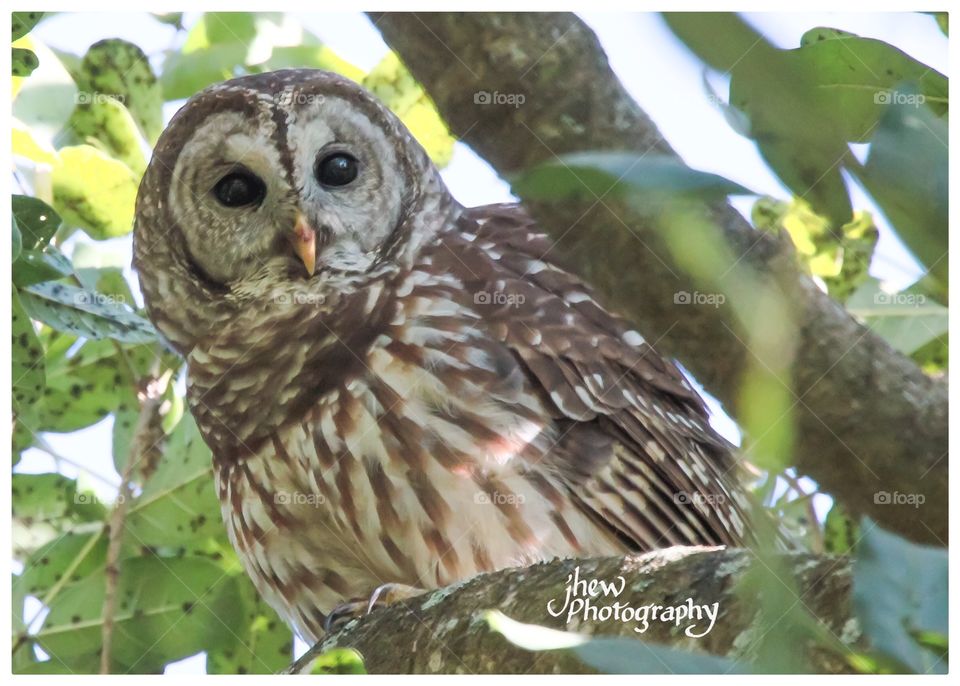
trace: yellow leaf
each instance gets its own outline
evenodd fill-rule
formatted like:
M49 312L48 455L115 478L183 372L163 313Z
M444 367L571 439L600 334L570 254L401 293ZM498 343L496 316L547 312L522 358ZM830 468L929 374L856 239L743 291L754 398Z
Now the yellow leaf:
M139 179L126 165L90 145L68 146L60 150L60 163L53 168L54 206L66 223L80 227L95 239L105 239L125 235L132 230L135 201Z

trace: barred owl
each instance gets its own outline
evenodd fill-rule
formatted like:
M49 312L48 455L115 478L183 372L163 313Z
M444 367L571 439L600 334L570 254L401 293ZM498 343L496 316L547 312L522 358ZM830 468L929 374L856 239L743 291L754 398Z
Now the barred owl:
M685 544L738 544L749 536L729 445L710 428L702 400L673 363L662 357L628 322L603 308L582 281L556 264L549 242L519 205L464 208L451 196L428 156L394 115L362 88L334 74L311 70L288 70L238 78L199 92L175 115L158 144L138 194L134 257L149 315L157 327L188 362L188 404L212 453L224 524L246 570L264 598L308 640L319 638L330 611L389 582L428 590L486 571L556 558L608 555Z

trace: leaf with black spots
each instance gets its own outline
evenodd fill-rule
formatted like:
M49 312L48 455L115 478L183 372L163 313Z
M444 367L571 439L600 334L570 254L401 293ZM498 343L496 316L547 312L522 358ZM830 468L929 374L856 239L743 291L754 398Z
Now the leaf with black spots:
M21 291L25 308L32 317L59 331L93 339L110 339L127 343L150 343L157 340L156 332L148 321L108 296L72 286L55 282L46 282L29 286Z
M145 138L151 143L155 142L163 127L162 107L163 97L160 86L145 54L137 45L120 39L106 39L93 44L84 57L79 69L78 84L82 95L86 92L89 102L102 101L104 95L119 101L132 116Z
M185 414L176 428L167 440L163 455L140 495L131 503L127 518L127 527L134 539L145 545L160 547L167 546L175 547L187 542L216 536L222 528L219 503L214 487L212 457L209 449L202 438L191 415Z
M207 674L265 674L278 673L293 661L293 633L287 624L263 600L247 576L241 573L236 576L238 592L236 600L243 608L244 616L239 626L235 628L236 642L218 651L208 653Z
M166 664L205 650L216 650L233 642L233 629L241 622L241 606L235 602L236 591L234 580L213 563L203 559L143 557L123 560L117 590L117 602L111 652L114 671L140 673L158 671ZM104 596L106 581L102 570L88 576L61 592L36 635L36 640L43 650L70 665L81 665L101 649Z
M13 12L11 20L12 30L12 41L16 41L29 33L43 17L44 12Z
M15 408L31 405L35 403L42 397L45 385L45 369L44 350L33 324L22 305L18 293L14 289L11 302L12 314L11 332L12 336L12 372L13 402Z
M25 77L30 76L39 65L39 60L36 54L32 51L28 49L12 47L12 75L15 77Z

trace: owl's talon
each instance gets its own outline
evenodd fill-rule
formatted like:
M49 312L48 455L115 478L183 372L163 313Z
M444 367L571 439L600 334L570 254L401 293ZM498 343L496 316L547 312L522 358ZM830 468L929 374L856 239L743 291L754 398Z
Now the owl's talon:
M423 589L404 584L388 582L380 585L374 590L369 599L367 606L367 615L377 606L385 606L393 604L397 602L414 598L427 592Z
M334 633L345 626L351 620L363 616L368 612L364 611L367 606L367 600L355 600L342 603L336 606L328 613L324 622L324 633L329 634Z
M375 588L368 599L356 599L339 604L326 616L323 629L326 634L334 633L344 627L350 620L364 616L372 612L375 608L387 606L403 600L411 599L423 594L426 590L402 584L387 582Z

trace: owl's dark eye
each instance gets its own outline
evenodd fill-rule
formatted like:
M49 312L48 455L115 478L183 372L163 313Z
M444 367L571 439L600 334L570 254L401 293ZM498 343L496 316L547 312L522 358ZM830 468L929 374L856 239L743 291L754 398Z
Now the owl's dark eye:
M213 190L213 194L222 205L233 208L251 205L259 205L267 192L263 181L251 173L243 171L238 171L228 174L218 181Z
M337 187L344 186L350 183L358 176L359 164L356 158L346 153L333 153L318 160L315 169L315 176L321 184L328 187Z

